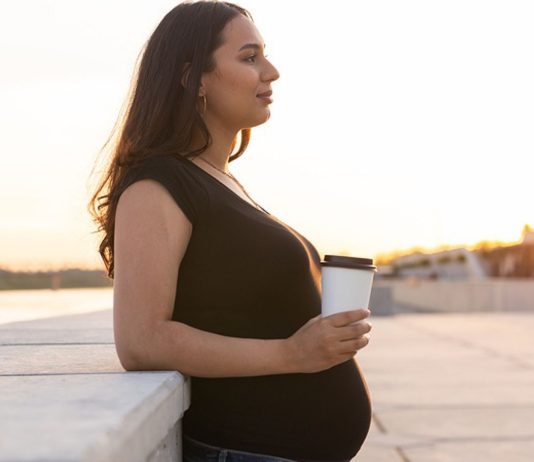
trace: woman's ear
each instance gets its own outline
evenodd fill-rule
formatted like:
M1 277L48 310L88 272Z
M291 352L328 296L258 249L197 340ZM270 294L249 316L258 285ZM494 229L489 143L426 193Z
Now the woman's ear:
M181 85L185 88L187 88L189 80L191 67L191 63L187 62L186 62L183 67L181 82ZM202 75L201 78L199 90L199 97L205 95L204 75Z
M205 96L207 92L206 89L206 79L208 79L208 74L204 73L201 76L199 84L198 96L200 97Z

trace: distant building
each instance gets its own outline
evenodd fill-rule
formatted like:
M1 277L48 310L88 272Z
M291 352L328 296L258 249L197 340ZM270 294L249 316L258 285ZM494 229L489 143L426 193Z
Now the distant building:
M526 245L533 244L534 244L534 231L529 231L526 231L523 233L522 244L528 244Z
M432 253L416 253L399 257L391 263L394 275L402 278L411 277L427 279L466 280L480 280L489 277L534 277L534 231L527 225L523 230L521 244L471 251L465 248L461 248Z
M404 256L398 258L392 263L397 277L413 277L427 279L470 280L478 280L486 278L486 271L476 255L467 249L463 248L458 248L432 253L422 253L420 252Z
M518 278L529 277L534 277L534 231L528 231L523 233L522 240L520 244L495 248L490 250L482 250L477 252L488 276L495 277L514 277Z

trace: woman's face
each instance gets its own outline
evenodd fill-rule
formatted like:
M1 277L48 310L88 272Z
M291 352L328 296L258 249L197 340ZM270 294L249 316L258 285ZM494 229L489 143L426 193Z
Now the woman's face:
M208 125L215 124L234 132L262 124L270 118L269 102L257 95L271 90L271 83L280 77L277 70L264 55L264 41L252 21L240 14L229 22L222 31L223 44L214 53L214 58L216 65L214 71L202 74L200 95L205 95L207 99L207 108L204 117Z

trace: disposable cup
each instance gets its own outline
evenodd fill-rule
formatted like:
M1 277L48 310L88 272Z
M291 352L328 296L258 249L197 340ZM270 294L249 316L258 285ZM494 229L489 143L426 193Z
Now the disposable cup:
M360 308L368 308L374 275L377 270L373 263L373 259L343 256L329 255L325 255L324 261L321 262L322 272L322 293L321 312L323 316L331 315L339 312L353 310Z

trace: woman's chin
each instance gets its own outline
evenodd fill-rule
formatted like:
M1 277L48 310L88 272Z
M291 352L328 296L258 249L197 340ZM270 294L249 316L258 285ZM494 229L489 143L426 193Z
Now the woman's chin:
M260 125L268 121L271 115L270 110L270 109L266 107L262 112L264 112L253 119L255 119L248 127L252 127Z

